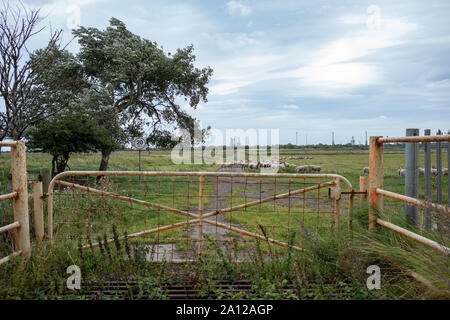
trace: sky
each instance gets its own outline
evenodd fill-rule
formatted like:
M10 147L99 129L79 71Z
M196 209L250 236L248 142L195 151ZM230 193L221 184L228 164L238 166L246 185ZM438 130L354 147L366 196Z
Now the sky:
M447 132L450 128L450 18L450 0L406 1L295 0L168 1L46 0L23 0L26 6L40 8L47 28L30 42L30 49L43 47L48 39L50 28L63 30L64 42L72 40L71 29L78 24L103 29L108 26L111 16L125 22L128 29L142 37L156 42L169 52L193 43L198 67L210 66L215 71L209 86L208 102L200 104L196 110L188 111L201 122L203 127L210 125L216 129L279 129L280 143L296 143L296 131L299 144L331 143L332 131L335 136L335 143L349 143L353 135L357 143L365 143L365 135L404 136L406 128L431 129L434 134L438 128ZM74 53L79 49L74 39L67 48Z

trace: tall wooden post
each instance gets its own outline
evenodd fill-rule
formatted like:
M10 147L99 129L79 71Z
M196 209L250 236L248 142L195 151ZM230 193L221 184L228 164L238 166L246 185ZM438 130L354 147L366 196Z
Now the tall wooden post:
M44 238L44 219L43 212L44 208L43 191L43 185L41 181L34 181L33 184L33 194L34 224L35 234L37 242L42 242Z
M17 192L17 197L13 199L14 220L20 222L20 227L15 230L15 242L16 250L21 250L24 257L29 257L31 252L30 241L29 216L28 209L27 171L26 170L25 141L17 141L16 146L11 148L12 183L13 192Z
M51 168L40 168L40 179L42 182L42 186L43 192L44 194L48 192L48 187L52 178Z
M378 136L371 136L369 148L370 152L369 159L369 231L375 231L377 222L376 210L381 210L383 207L383 197L375 192L377 188L383 188L383 144L378 142Z

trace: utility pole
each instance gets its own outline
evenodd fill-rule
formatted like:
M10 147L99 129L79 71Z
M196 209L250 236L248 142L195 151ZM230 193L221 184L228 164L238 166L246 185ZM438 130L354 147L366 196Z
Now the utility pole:
M366 130L365 133L365 146L368 146L367 132Z
M335 145L334 136L334 132L332 132L332 145L334 146Z
M296 132L296 146L298 146L298 132Z

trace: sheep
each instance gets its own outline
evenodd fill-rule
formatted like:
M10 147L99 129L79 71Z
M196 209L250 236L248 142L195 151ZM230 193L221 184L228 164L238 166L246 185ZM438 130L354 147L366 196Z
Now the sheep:
M321 170L321 165L311 165L309 166L312 171L315 171L320 172Z
M296 166L296 170L297 174L299 172L307 172L305 171L309 170L309 166L307 165L304 165L300 166Z
M419 168L418 170L419 176L423 176L425 173L425 169L423 168Z
M406 170L402 168L399 168L398 171L398 175L401 176L405 176Z
M259 167L259 163L252 162L248 164L249 169L258 169Z
M437 169L432 167L431 170L431 174L434 176L438 175L437 174Z
M442 174L445 176L448 176L448 168L443 168L442 170Z
M369 174L369 167L364 167L363 170L364 175L365 174Z

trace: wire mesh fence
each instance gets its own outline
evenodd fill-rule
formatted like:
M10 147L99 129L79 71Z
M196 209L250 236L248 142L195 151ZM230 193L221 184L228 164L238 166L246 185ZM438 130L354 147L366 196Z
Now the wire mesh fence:
M344 181L350 189L348 181L336 175L264 174L226 172L208 173L132 172L89 172L67 172L60 176L56 176L50 186L48 201L48 235L54 241L62 241L85 248L100 246L106 243L128 239L142 243L149 247L149 260L162 261L183 261L195 259L201 254L219 254L224 251L232 251L236 259L245 259L246 247L256 241L301 250L301 244L296 238L296 233L303 224L320 233L338 232L339 221L348 220L348 211L340 209L339 200L331 198L328 188L334 188Z

